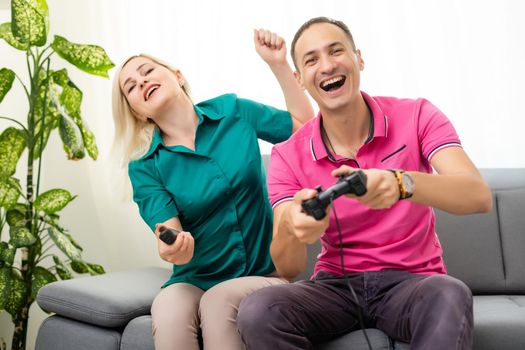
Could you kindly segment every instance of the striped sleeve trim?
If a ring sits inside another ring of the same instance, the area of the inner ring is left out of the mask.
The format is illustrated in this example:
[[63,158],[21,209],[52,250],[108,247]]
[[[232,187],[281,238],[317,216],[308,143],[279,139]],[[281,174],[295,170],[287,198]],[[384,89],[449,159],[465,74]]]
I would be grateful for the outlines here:
[[457,142],[447,142],[449,143],[445,143],[436,147],[428,154],[427,159],[429,162],[431,159],[436,153],[445,148],[452,147],[462,147],[461,143]]
[[273,209],[278,205],[284,202],[285,202],[293,200],[293,196],[287,196],[282,198],[281,198],[275,201],[272,205],[272,209]]

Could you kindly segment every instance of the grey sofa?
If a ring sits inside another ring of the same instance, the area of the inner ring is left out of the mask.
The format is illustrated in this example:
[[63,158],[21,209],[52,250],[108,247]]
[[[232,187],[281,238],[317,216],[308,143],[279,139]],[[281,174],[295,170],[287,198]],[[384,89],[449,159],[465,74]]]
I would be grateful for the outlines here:
[[[454,216],[437,210],[437,230],[444,249],[444,257],[450,274],[462,280],[472,289],[474,296],[474,350],[490,350],[525,349],[525,169],[485,169],[481,172],[493,190],[494,206],[491,213],[482,215]],[[41,309],[54,313],[41,324],[36,341],[36,350],[78,349],[117,350],[154,350],[151,332],[150,305],[160,286],[169,276],[170,270],[159,268],[148,268],[141,270],[109,273],[101,276],[81,278],[53,283],[42,288],[38,294],[37,301]],[[356,331],[327,343],[318,345],[317,349],[326,350],[349,349],[368,349],[361,331]],[[378,329],[367,329],[374,349],[408,349],[410,345],[394,342]],[[299,278],[308,277],[320,246],[312,244],[309,248],[309,267]]]

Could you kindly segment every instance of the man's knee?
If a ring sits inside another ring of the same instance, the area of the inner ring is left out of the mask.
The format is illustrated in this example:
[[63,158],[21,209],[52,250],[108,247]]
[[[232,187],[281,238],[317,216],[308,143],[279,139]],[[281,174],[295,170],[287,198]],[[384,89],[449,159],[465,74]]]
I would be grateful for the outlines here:
[[471,313],[473,301],[472,300],[472,293],[468,286],[463,282],[453,277],[446,275],[434,275],[427,277],[420,287],[420,291],[422,298],[428,300],[430,305],[435,308],[444,312],[447,308],[460,310],[463,305],[466,313]]
[[281,313],[279,312],[280,306],[286,306],[281,299],[283,298],[282,289],[277,286],[275,287],[269,287],[258,290],[242,300],[239,307],[237,322],[237,326],[241,334],[254,334],[261,331],[264,326],[273,324]]

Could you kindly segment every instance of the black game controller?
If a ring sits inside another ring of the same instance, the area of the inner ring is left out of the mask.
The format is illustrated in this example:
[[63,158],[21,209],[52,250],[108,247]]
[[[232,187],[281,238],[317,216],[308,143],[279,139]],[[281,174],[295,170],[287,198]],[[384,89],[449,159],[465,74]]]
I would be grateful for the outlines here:
[[367,191],[366,185],[367,179],[366,175],[360,170],[359,170],[347,175],[342,175],[336,183],[323,191],[320,185],[315,188],[319,192],[315,197],[302,202],[302,207],[305,213],[313,217],[317,220],[323,219],[326,215],[326,208],[333,200],[344,194],[354,194],[357,196],[363,196]]
[[176,239],[177,235],[181,232],[177,230],[170,228],[164,228],[160,230],[159,238],[165,243],[169,245],[173,244],[173,243]]

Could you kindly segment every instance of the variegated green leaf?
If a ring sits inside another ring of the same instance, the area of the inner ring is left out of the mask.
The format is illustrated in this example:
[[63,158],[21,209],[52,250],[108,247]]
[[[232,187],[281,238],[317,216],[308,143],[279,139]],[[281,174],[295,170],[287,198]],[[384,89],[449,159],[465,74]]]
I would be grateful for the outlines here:
[[101,265],[88,263],[84,261],[80,260],[75,260],[70,262],[70,264],[73,271],[80,274],[88,273],[91,275],[98,275],[106,273],[104,269]]
[[47,4],[45,0],[12,0],[11,4],[12,14],[12,19],[11,23],[12,27],[12,31],[16,39],[24,43],[28,43],[32,46],[44,46],[47,40],[48,16]]
[[12,247],[11,248],[7,242],[0,242],[0,261],[4,262],[6,265],[11,266],[13,264],[16,251],[16,249]]
[[54,82],[58,85],[62,87],[66,86],[67,83],[68,85],[69,79],[69,78],[67,70],[64,67],[63,69],[56,71],[52,72],[52,77]]
[[75,198],[69,191],[62,189],[52,189],[39,195],[36,199],[34,203],[35,208],[48,214],[52,214],[61,210],[70,202]]
[[11,70],[7,68],[3,68],[1,69],[0,70],[0,103],[11,88],[14,80],[15,78],[15,73]]
[[84,146],[88,153],[90,157],[94,160],[96,160],[98,156],[98,148],[96,144],[95,136],[91,131],[86,128],[83,122],[79,126],[81,131],[84,143]]
[[16,169],[17,163],[26,146],[26,142],[25,133],[21,130],[17,129],[13,127],[9,127],[3,131],[3,132],[0,136],[0,179],[8,177],[14,174]]
[[108,77],[107,71],[116,65],[111,61],[102,47],[95,45],[86,45],[69,42],[66,38],[56,35],[55,35],[53,43],[51,45],[54,50],[63,58],[80,69],[88,73],[105,77]]
[[36,242],[36,237],[25,227],[13,226],[15,227],[10,227],[10,239],[9,244],[16,248],[25,247],[30,246]]
[[54,255],[53,256],[53,260],[55,264],[56,270],[59,277],[63,280],[65,280],[73,278],[72,274],[68,266],[62,262],[62,261],[58,256]]
[[76,86],[72,86],[67,83],[63,88],[62,94],[60,96],[60,103],[64,106],[67,113],[71,115],[74,114],[80,114],[80,110],[82,99],[82,93]]
[[62,106],[66,112],[67,116],[71,117],[80,130],[84,147],[92,159],[96,160],[98,156],[98,150],[94,134],[87,128],[84,121],[81,116],[81,111],[82,93],[74,83],[69,79],[67,71],[64,69],[59,71],[53,72],[52,76],[54,81],[63,88],[62,92],[59,99]]
[[89,271],[89,267],[84,261],[80,260],[75,260],[71,261],[70,265],[73,271],[80,274],[88,273]]
[[33,8],[37,10],[40,15],[41,13],[42,17],[44,17],[46,32],[47,33],[49,32],[49,28],[50,24],[49,19],[49,12],[47,2],[47,0],[26,0]]
[[25,214],[26,210],[26,208],[23,204],[17,203],[10,209],[6,212],[6,220],[10,227],[11,226],[25,226],[26,220]]
[[81,260],[81,252],[76,246],[72,244],[68,237],[58,230],[49,226],[48,231],[49,235],[58,248],[70,259],[74,261]]
[[20,187],[19,180],[11,177],[10,178],[0,179],[0,207],[4,208],[9,209],[13,208],[17,203],[19,197],[21,193],[21,189]]
[[82,135],[78,127],[71,118],[63,113],[60,122],[59,129],[59,133],[63,143],[63,147],[66,152],[68,159],[73,160],[77,160],[81,159],[85,157],[84,147],[83,142]]
[[52,282],[57,281],[55,275],[46,269],[40,266],[36,266],[33,272],[31,295],[31,299],[34,300],[36,299],[36,296],[40,288]]
[[43,135],[41,130],[38,130],[38,133],[35,134],[35,138],[34,159],[38,159],[47,145],[52,131],[57,127],[60,119],[60,115],[53,115],[46,112],[46,125],[43,131]]
[[24,306],[24,302],[26,297],[26,292],[25,285],[20,275],[10,267],[5,266],[0,269],[0,309],[3,309],[13,316],[17,314]]
[[83,248],[76,242],[71,234],[66,231],[68,230],[61,229],[61,231],[69,240],[81,253],[83,250]]
[[89,266],[90,271],[91,275],[97,275],[104,274],[105,272],[104,268],[101,265],[88,263],[87,265]]
[[[57,100],[60,93],[54,84],[49,84],[49,79],[45,78],[40,81],[39,93],[35,103],[35,146],[34,153],[35,159],[39,159],[42,150],[44,149],[47,144],[51,131],[58,127],[61,116],[54,101]],[[56,97],[52,98],[54,94]]]
[[25,51],[29,48],[29,44],[28,43],[24,43],[20,41],[13,35],[11,27],[11,22],[7,22],[0,25],[0,38],[4,39],[8,44],[15,48],[19,50]]

